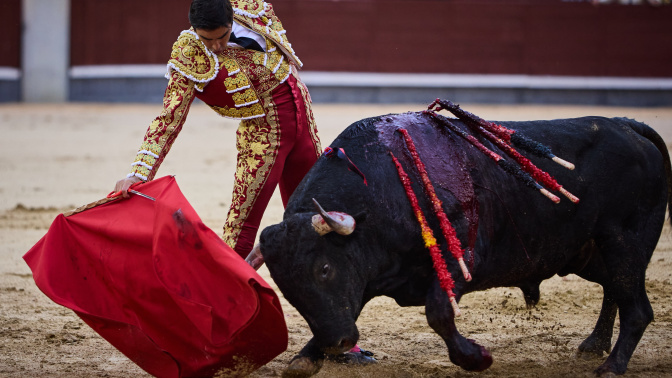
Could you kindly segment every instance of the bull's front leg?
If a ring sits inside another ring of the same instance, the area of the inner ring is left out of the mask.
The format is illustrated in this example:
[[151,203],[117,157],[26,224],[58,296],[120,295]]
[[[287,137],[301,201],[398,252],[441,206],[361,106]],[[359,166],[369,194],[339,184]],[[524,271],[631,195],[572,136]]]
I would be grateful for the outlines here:
[[448,348],[450,361],[468,371],[482,371],[490,367],[492,363],[492,357],[488,351],[473,340],[467,339],[460,334],[455,326],[453,310],[447,295],[440,287],[436,278],[428,294],[426,304],[426,316],[429,324],[434,330],[438,334],[443,338]]
[[300,377],[308,377],[318,373],[323,364],[325,356],[321,349],[316,345],[315,338],[312,338],[297,355],[293,358],[288,367],[283,373],[282,377],[289,377],[293,378]]

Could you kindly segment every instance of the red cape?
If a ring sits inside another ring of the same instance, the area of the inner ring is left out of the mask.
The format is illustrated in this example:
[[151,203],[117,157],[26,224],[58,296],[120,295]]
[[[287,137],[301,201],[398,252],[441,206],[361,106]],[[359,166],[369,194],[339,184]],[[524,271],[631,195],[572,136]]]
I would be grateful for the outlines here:
[[161,377],[209,376],[223,368],[230,369],[231,375],[243,375],[267,363],[286,349],[288,334],[279,300],[268,284],[211,230],[205,226],[180,191],[174,177],[164,177],[135,187],[137,191],[153,197],[155,201],[135,195],[126,200],[114,200],[67,217],[62,214],[56,217],[47,234],[23,257],[31,269],[37,285],[52,301],[71,309],[99,334],[148,373]]

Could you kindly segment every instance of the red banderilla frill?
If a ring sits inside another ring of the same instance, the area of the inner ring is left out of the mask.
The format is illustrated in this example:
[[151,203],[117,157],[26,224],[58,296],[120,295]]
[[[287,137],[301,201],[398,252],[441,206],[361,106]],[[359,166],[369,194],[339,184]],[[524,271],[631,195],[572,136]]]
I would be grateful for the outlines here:
[[471,281],[471,275],[468,270],[463,258],[464,252],[461,247],[461,243],[457,237],[455,230],[443,210],[441,201],[436,194],[432,183],[429,177],[425,166],[418,155],[417,150],[413,141],[406,129],[397,130],[402,133],[409,151],[422,180],[424,191],[431,201],[435,214],[439,220],[440,227],[445,238],[448,244],[448,248],[453,256],[458,261],[465,279],[467,282]]
[[512,143],[517,146],[540,157],[544,157],[550,159],[568,169],[572,170],[575,168],[574,164],[566,161],[554,155],[548,147],[542,144],[527,138],[519,134],[514,130],[486,121],[475,115],[462,109],[458,105],[446,100],[436,99],[428,108],[431,112],[437,104],[442,108],[448,110],[460,119],[464,121],[469,121],[477,124],[504,140],[508,143]]
[[433,262],[433,266],[439,280],[440,287],[447,293],[455,316],[460,316],[461,312],[457,303],[453,290],[454,286],[454,282],[445,262],[442,257],[441,252],[436,242],[433,232],[429,226],[421,209],[418,203],[417,198],[411,186],[409,178],[397,158],[390,152],[392,158],[396,167],[401,181],[422,231],[422,235],[426,248],[428,248]]
[[362,178],[365,185],[368,186],[366,178],[363,172],[361,172],[357,166],[352,162],[345,152],[343,148],[339,148],[335,150],[331,147],[326,147],[323,153],[323,155],[329,158],[333,157],[335,155],[340,159],[346,161],[349,170],[357,174]]

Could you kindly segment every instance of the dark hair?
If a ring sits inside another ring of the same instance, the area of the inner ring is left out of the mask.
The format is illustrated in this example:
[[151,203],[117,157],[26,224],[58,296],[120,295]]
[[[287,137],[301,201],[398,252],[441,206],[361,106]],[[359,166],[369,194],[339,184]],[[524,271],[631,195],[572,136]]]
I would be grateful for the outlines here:
[[233,11],[229,0],[193,0],[190,7],[189,14],[190,25],[196,29],[213,30],[223,26],[228,26],[232,24],[233,20]]

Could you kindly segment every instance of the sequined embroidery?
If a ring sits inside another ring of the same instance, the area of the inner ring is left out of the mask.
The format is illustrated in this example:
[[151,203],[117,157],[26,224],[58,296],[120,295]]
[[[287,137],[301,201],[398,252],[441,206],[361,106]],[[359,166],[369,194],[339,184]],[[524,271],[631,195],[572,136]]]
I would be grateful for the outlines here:
[[266,114],[265,113],[263,108],[258,102],[250,106],[238,108],[233,108],[226,106],[222,107],[214,106],[209,106],[214,110],[222,116],[228,118],[236,119],[245,120],[262,117]]
[[236,107],[241,107],[251,105],[256,103],[260,100],[257,97],[255,92],[251,89],[244,90],[246,91],[234,93],[232,96]]
[[245,75],[237,75],[228,77],[224,80],[224,84],[228,93],[232,93],[240,91],[249,88],[251,86],[249,81]]
[[213,80],[217,75],[219,71],[219,63],[217,57],[205,47],[193,30],[185,30],[180,35],[174,44],[171,54],[171,58],[167,64],[168,70],[165,77],[169,78],[171,70],[177,71],[184,76],[196,82],[196,89],[202,91],[207,83]]
[[267,100],[265,117],[242,121],[237,131],[237,148],[239,152],[236,170],[232,201],[225,225],[223,239],[231,248],[235,247],[243,225],[256,201],[258,194],[263,187],[274,164],[278,151],[280,135],[276,105],[271,97]]

